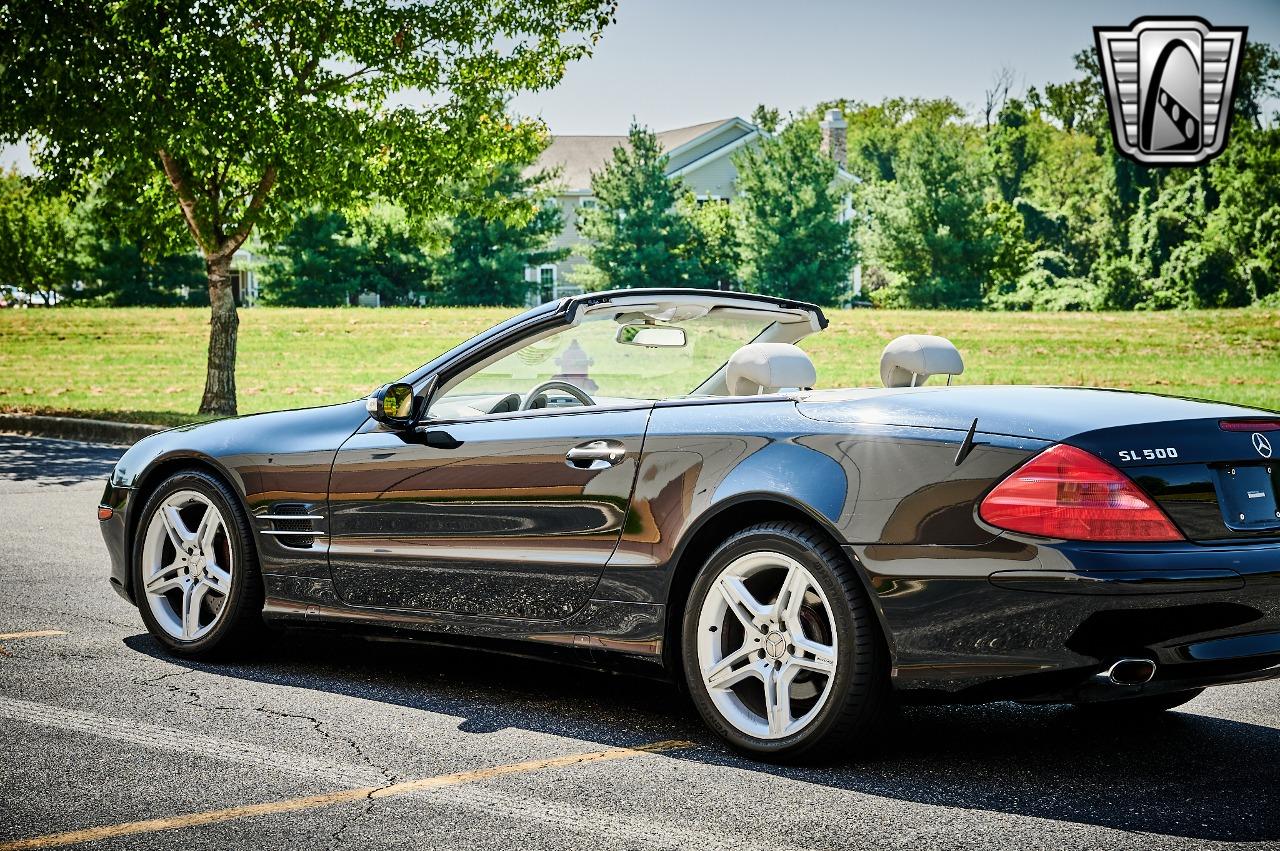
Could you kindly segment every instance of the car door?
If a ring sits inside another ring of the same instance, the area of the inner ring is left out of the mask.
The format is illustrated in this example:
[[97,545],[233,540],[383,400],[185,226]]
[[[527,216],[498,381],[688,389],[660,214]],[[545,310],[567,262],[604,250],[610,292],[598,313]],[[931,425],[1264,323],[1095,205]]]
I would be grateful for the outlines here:
[[330,482],[330,564],[337,594],[349,605],[485,616],[561,620],[585,605],[619,539],[625,521],[651,404],[621,409],[580,408],[493,416],[467,421],[430,423],[408,432],[391,431],[371,421],[342,445],[335,459]]

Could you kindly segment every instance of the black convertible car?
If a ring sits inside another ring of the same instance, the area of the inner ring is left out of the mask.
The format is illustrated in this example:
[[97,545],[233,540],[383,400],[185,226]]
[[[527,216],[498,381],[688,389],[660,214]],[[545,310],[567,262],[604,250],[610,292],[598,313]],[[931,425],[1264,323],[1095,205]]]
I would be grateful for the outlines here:
[[776,759],[857,749],[897,700],[1063,702],[1106,712],[1158,711],[1186,702],[1207,686],[1280,676],[1280,467],[1272,458],[1280,423],[1274,412],[1154,395],[1074,388],[945,385],[964,368],[958,351],[941,337],[907,336],[888,344],[880,366],[885,389],[818,390],[814,364],[795,344],[828,324],[816,306],[756,295],[682,290],[631,290],[561,299],[509,319],[358,402],[180,427],[142,440],[120,459],[98,508],[116,590],[138,606],[149,630],[176,654],[207,654],[244,646],[264,624],[320,624],[547,654],[578,662],[652,670],[684,682],[706,722],[734,746]]

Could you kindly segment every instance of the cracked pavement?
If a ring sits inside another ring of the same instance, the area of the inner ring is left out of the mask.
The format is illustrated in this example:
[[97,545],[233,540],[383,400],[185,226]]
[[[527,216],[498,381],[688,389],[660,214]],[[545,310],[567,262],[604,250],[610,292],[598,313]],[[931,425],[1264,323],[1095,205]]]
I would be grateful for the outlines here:
[[94,521],[94,507],[119,448],[0,435],[0,633],[61,629],[66,634],[0,642],[0,844],[25,837],[349,790],[385,789],[404,781],[672,739],[693,740],[691,748],[607,762],[556,766],[390,797],[364,794],[360,801],[87,842],[76,848],[529,848],[987,848],[1280,847],[1280,683],[1217,688],[1168,716],[1138,727],[1097,726],[1065,709],[1010,705],[907,709],[885,754],[860,763],[809,768],[770,767],[732,755],[708,735],[677,691],[660,683],[433,646],[375,642],[325,633],[289,633],[265,644],[253,658],[219,664],[172,659],[147,635],[139,617],[107,584],[107,556]]

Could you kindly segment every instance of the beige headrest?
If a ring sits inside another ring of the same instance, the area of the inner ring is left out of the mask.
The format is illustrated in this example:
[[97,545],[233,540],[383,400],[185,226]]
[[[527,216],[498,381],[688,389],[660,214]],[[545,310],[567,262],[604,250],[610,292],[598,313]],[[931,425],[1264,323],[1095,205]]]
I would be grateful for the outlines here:
[[923,385],[931,375],[958,375],[963,373],[963,361],[959,352],[951,342],[941,337],[929,335],[904,335],[893,340],[883,350],[880,365],[881,380],[886,387],[905,387]]
[[811,388],[816,382],[816,370],[810,358],[795,345],[783,343],[753,343],[739,348],[730,358],[726,368],[726,376],[729,393],[735,396],[774,392],[783,388]]

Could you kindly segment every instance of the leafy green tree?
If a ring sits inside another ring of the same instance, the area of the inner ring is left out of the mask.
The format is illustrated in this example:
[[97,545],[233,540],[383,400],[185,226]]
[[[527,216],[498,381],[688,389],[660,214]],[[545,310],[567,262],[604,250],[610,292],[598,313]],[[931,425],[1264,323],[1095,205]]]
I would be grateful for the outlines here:
[[1280,128],[1266,126],[1265,105],[1280,94],[1280,53],[1267,44],[1248,45],[1235,98],[1236,119],[1229,146],[1210,166],[1194,169],[1148,168],[1121,157],[1114,145],[1095,51],[1091,48],[1075,54],[1076,79],[1029,90],[1025,99],[1009,98],[989,128],[978,127],[950,102],[888,99],[876,106],[837,100],[817,108],[842,107],[849,124],[849,169],[865,181],[858,194],[865,281],[875,285],[877,303],[906,306],[982,306],[1001,309],[1071,310],[1231,306],[1266,300],[1280,302],[1280,141]]
[[1272,46],[1265,43],[1248,41],[1241,59],[1241,67],[1236,90],[1233,96],[1233,110],[1236,119],[1249,122],[1257,129],[1264,128],[1263,102],[1280,97],[1280,53]]
[[1137,164],[1120,154],[1113,144],[1102,76],[1095,48],[1091,47],[1074,54],[1074,65],[1081,76],[1070,83],[1046,86],[1047,101],[1040,104],[1049,116],[1060,121],[1068,134],[1077,133],[1088,140],[1098,155],[1104,157],[1108,164],[1104,169],[1110,173],[1105,193],[1099,197],[1106,212],[1106,245],[1104,249],[1109,256],[1128,255],[1129,220],[1134,216],[1143,193],[1157,190],[1168,169],[1153,169]]
[[87,249],[82,268],[84,291],[76,296],[114,307],[137,306],[171,306],[203,303],[203,288],[205,281],[203,267],[199,257],[193,253],[155,257],[138,244],[110,239],[94,239]]
[[1212,194],[1204,170],[1196,170],[1180,183],[1171,183],[1148,204],[1144,201],[1132,224],[1133,261],[1143,280],[1143,294],[1138,306],[1160,309],[1175,307],[1229,307],[1246,305],[1253,299],[1250,287],[1221,233],[1209,225],[1209,207]]
[[52,304],[57,296],[68,296],[73,276],[74,235],[68,198],[48,194],[30,180],[15,173],[0,174],[0,285],[11,286],[39,299],[44,305]]
[[1011,203],[1023,194],[1023,184],[1038,157],[1038,145],[1034,133],[1034,119],[1023,101],[1015,98],[1007,100],[997,115],[996,122],[987,136],[992,159],[994,179],[1001,196],[1006,202]]
[[352,244],[360,250],[360,285],[362,291],[377,293],[382,305],[417,305],[431,300],[437,288],[429,244],[439,239],[396,205],[381,203],[358,214],[348,214]]
[[[54,0],[0,4],[0,140],[31,139],[37,165],[62,185],[71,185],[104,167],[132,176],[138,187],[164,187],[204,260],[212,314],[202,414],[234,414],[237,317],[229,271],[233,256],[256,229],[281,234],[295,210],[317,204],[336,210],[370,194],[398,200],[426,216],[448,205],[447,186],[479,165],[518,159],[535,149],[541,133],[536,122],[511,123],[504,115],[503,99],[516,90],[544,88],[559,80],[568,62],[586,55],[615,8],[612,0],[548,0],[536,3],[354,0],[326,5],[277,0],[182,4],[112,3],[105,0]],[[403,106],[403,92],[414,92],[421,107]]]
[[1235,130],[1225,152],[1209,166],[1210,182],[1218,198],[1218,205],[1210,214],[1206,227],[1213,239],[1218,242],[1236,259],[1241,274],[1257,298],[1265,298],[1280,290],[1280,129],[1258,130],[1245,126]]
[[1055,127],[1030,94],[1026,103],[1010,98],[987,137],[996,189],[1021,217],[1021,228],[998,227],[1000,246],[988,285],[987,306],[1017,309],[1058,310],[1093,309],[1099,302],[1098,282],[1089,276],[1101,254],[1115,241],[1109,232],[1107,198],[1113,190],[1108,161],[1087,134]]
[[634,124],[630,129],[628,144],[614,148],[612,161],[592,177],[592,191],[598,201],[596,207],[582,211],[580,231],[589,241],[585,253],[592,268],[588,281],[596,287],[607,288],[700,286],[704,283],[699,264],[680,250],[693,235],[689,223],[675,208],[681,193],[680,183],[665,176],[667,160],[653,132]]
[[1045,86],[1043,95],[1033,88],[1028,93],[1028,101],[1033,107],[1041,110],[1060,123],[1063,129],[1068,132],[1091,127],[1105,108],[1102,99],[1102,91],[1093,78],[1084,78],[1061,83],[1050,83]]
[[712,200],[699,202],[692,193],[687,193],[678,201],[678,209],[691,225],[691,239],[682,249],[682,253],[696,261],[701,269],[701,277],[706,287],[723,290],[736,289],[740,281],[742,257],[738,219],[733,204]]
[[[1174,297],[1179,299],[1179,306],[1206,308],[1241,307],[1252,303],[1252,294],[1248,280],[1243,277],[1235,258],[1225,245],[1207,235],[1204,240],[1190,240],[1177,245],[1161,272],[1163,287],[1160,293],[1162,303]],[[1155,306],[1164,306],[1160,301]]]
[[982,305],[991,270],[1000,251],[1000,234],[992,225],[985,192],[992,180],[983,163],[974,128],[931,120],[914,123],[902,141],[896,180],[871,187],[865,195],[870,222],[864,243],[867,258],[889,271],[893,283],[877,294],[882,303],[895,306],[969,308]]
[[991,242],[992,252],[982,285],[984,292],[983,306],[1005,309],[1031,309],[1037,306],[1038,290],[1053,283],[1054,277],[1062,273],[1066,261],[1057,252],[1040,250],[1026,237],[1028,205],[1024,200],[1015,205],[998,198],[986,204],[986,223],[982,235]]
[[812,121],[791,123],[780,135],[762,140],[758,148],[746,148],[735,155],[738,183],[744,282],[751,291],[833,305],[847,294],[854,258],[851,225],[842,214],[844,199],[840,190],[833,186],[838,171],[834,162],[820,151],[818,129]]
[[1110,215],[1114,183],[1109,157],[1098,151],[1093,139],[1085,133],[1058,130],[1037,117],[1041,141],[1037,148],[1037,158],[1022,184],[1022,198],[1018,205],[1025,222],[1027,240],[1038,247],[1059,251],[1069,258],[1075,274],[1087,274],[1116,240]]
[[340,306],[352,304],[363,287],[365,267],[362,247],[351,240],[351,228],[346,216],[338,212],[314,210],[300,216],[294,226],[270,253],[268,261],[261,271],[263,280],[262,297],[264,303],[293,306]]
[[1138,306],[1144,297],[1145,292],[1140,270],[1130,258],[1118,256],[1108,256],[1101,259],[1091,272],[1091,279],[1094,283],[1096,295],[1095,304],[1098,309],[1109,310],[1129,310]]
[[368,209],[343,213],[315,209],[301,216],[287,235],[267,253],[269,259],[260,271],[263,281],[262,297],[265,303],[296,306],[339,306],[355,304],[360,293],[376,293],[383,305],[416,304],[433,289],[431,262],[421,234],[399,208],[383,202]]
[[896,179],[896,163],[903,137],[916,122],[940,123],[962,119],[965,111],[951,99],[888,98],[879,104],[871,105],[856,101],[838,100],[821,102],[809,115],[820,116],[830,109],[836,108],[842,111],[848,124],[847,134],[848,170],[865,182],[890,181]]
[[780,112],[777,108],[769,107],[764,104],[759,104],[753,111],[751,117],[751,122],[769,134],[776,133],[781,122],[781,117]]
[[563,221],[559,207],[552,203],[546,188],[549,175],[541,173],[525,178],[521,163],[508,163],[474,180],[463,190],[479,196],[478,212],[463,212],[450,223],[448,248],[437,262],[440,303],[456,305],[523,306],[533,284],[525,280],[525,268],[555,262],[568,256],[569,250],[550,248],[550,241],[562,231]]
[[906,100],[889,100],[874,106],[843,107],[847,124],[847,153],[849,170],[866,182],[891,181],[896,179],[896,164],[899,147],[910,108]]
[[83,286],[74,296],[79,299],[110,306],[137,306],[208,305],[206,280],[202,261],[181,235],[147,210],[153,199],[135,197],[120,174],[108,173],[95,182],[87,198],[78,205],[72,222],[77,240],[75,256],[76,274]]

